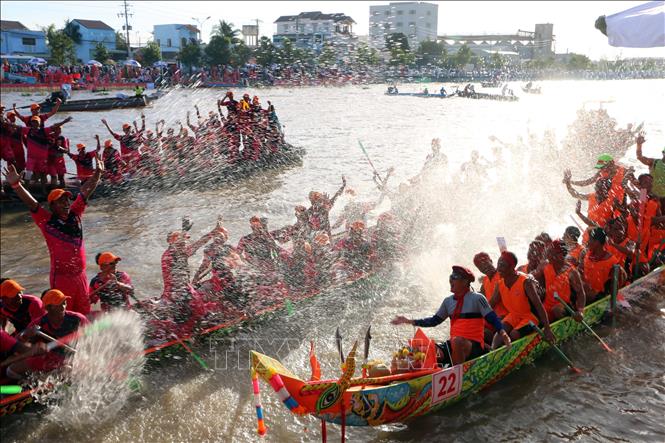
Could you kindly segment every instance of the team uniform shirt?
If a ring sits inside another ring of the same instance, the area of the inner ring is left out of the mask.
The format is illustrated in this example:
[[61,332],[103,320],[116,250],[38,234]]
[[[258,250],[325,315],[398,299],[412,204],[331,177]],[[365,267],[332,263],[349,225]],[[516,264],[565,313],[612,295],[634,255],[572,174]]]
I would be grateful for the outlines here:
[[162,255],[161,263],[164,289],[162,297],[175,302],[175,295],[174,291],[178,291],[178,293],[186,293],[182,292],[189,287],[191,279],[188,261],[189,256],[186,251],[180,251],[169,247]]
[[[64,318],[61,324],[57,328],[48,321],[48,315],[46,314],[31,323],[29,327],[38,327],[46,334],[56,339],[60,339],[76,332],[79,328],[87,326],[89,322],[85,316],[79,313],[65,310],[64,314]],[[47,372],[59,368],[65,361],[66,351],[64,347],[57,347],[45,354],[27,358],[26,363],[31,371],[42,371]]]
[[69,275],[75,275],[85,271],[85,253],[81,218],[87,206],[82,194],[79,194],[71,205],[67,219],[63,220],[39,206],[36,211],[31,213],[32,218],[41,231],[48,247],[51,260],[51,271]]
[[75,163],[77,171],[77,175],[80,180],[88,179],[93,175],[94,171],[93,164],[93,160],[96,156],[96,151],[84,152],[79,151],[78,155],[69,153],[69,156]]
[[48,173],[48,163],[49,145],[48,138],[52,128],[41,128],[35,132],[31,132],[31,128],[25,127],[21,128],[22,134],[26,141],[27,149],[27,153],[26,170],[36,173]]
[[[25,125],[29,127],[30,126],[30,122],[33,116],[33,115],[24,116],[20,115],[16,115]],[[41,127],[44,127],[45,122],[50,118],[49,114],[43,113],[38,115],[40,119],[41,123]]]
[[[112,309],[123,308],[130,308],[131,306],[128,296],[124,292],[117,289],[107,286],[97,292],[95,297],[99,298],[102,310],[106,312]],[[101,278],[101,273],[95,276],[90,282],[90,293],[96,291],[107,282]],[[131,279],[127,273],[120,271],[116,271],[115,274],[118,282],[127,285],[132,286]]]
[[6,318],[13,326],[17,333],[19,333],[26,329],[29,324],[46,313],[41,299],[35,296],[22,294],[21,297],[22,298],[21,305],[15,310],[11,310],[5,305],[0,302],[0,316]]

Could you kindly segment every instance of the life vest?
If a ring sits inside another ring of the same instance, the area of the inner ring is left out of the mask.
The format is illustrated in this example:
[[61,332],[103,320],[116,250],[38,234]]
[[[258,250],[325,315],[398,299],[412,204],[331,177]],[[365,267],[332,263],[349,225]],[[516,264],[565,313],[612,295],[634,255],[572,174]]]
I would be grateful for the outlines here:
[[625,176],[626,168],[619,166],[617,166],[617,169],[611,181],[611,187],[610,187],[608,200],[613,201],[614,197],[619,201],[623,200],[625,192],[623,185],[623,181]]
[[[455,337],[462,337],[466,339],[471,340],[483,345],[484,341],[484,331],[485,321],[481,313],[482,312],[470,312],[466,313],[457,311],[463,310],[463,306],[458,310],[456,305],[455,312],[450,316],[451,326],[450,335],[451,339]],[[472,296],[471,291],[458,300],[456,298],[455,302],[463,304],[466,296]]]
[[596,198],[596,193],[589,194],[588,209],[588,218],[600,227],[604,227],[613,214],[612,205],[612,201],[610,197],[606,198],[603,202],[598,202]]
[[606,259],[598,261],[591,261],[590,254],[586,254],[584,258],[584,280],[595,293],[603,293],[606,289],[606,283],[612,278],[612,267],[619,263],[616,257],[613,255]]
[[549,316],[550,310],[560,303],[554,298],[555,293],[569,305],[571,301],[571,289],[569,281],[569,275],[573,268],[569,266],[558,275],[552,264],[547,264],[544,269],[545,289],[545,299],[543,303],[545,309]]
[[509,313],[505,320],[511,319],[510,323],[515,330],[527,325],[529,321],[538,324],[538,320],[531,310],[531,305],[524,289],[524,284],[528,277],[525,273],[518,273],[518,277],[512,286],[508,289],[503,278],[498,283],[499,292],[502,301]]
[[[491,279],[484,275],[481,279],[481,286],[487,299],[491,299],[494,293],[497,284],[501,278],[498,272],[495,272],[494,276]],[[504,317],[508,312],[502,302],[500,297],[494,308],[494,312],[500,317]]]
[[[611,253],[617,260],[617,261],[622,267],[625,266],[628,256],[613,246],[607,244],[606,247],[607,251]],[[619,245],[620,246],[625,247],[630,240],[627,236]]]
[[568,256],[571,258],[575,259],[576,261],[579,260],[580,255],[583,249],[584,249],[582,245],[580,244],[576,244],[576,245],[573,249],[568,251]]

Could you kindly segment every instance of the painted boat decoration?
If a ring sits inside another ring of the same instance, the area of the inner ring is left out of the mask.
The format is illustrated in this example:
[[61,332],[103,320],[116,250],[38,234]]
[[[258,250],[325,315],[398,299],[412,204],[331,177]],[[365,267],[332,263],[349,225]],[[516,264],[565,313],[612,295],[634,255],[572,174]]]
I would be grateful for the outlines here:
[[[523,365],[533,361],[549,349],[550,345],[536,333],[513,342],[509,350],[505,346],[462,364],[443,369],[425,364],[424,369],[414,372],[371,378],[350,378],[344,383],[337,379],[317,381],[302,380],[274,359],[254,351],[251,352],[252,364],[251,370],[253,378],[259,377],[271,385],[282,401],[293,413],[300,415],[312,415],[326,422],[351,426],[375,426],[404,421],[444,408],[492,385]],[[639,292],[651,292],[656,288],[665,284],[665,268],[661,267],[620,292],[625,293],[635,290]],[[586,327],[567,316],[551,325],[558,342],[563,342],[584,331]],[[600,322],[610,307],[611,299],[609,295],[585,307],[584,319],[591,326]],[[415,340],[433,349],[424,333],[419,329],[410,344]],[[432,360],[428,351],[424,361]],[[263,414],[261,409],[260,430]]]

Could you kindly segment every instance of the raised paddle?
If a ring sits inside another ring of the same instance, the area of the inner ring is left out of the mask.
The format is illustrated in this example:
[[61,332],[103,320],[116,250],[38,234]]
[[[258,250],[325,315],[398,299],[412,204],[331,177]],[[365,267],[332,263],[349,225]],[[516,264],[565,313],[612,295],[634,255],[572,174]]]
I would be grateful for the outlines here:
[[192,356],[204,369],[209,371],[210,369],[209,367],[201,357],[200,357],[188,346],[185,343],[181,338],[174,334],[172,336],[182,345],[185,350],[189,352]]
[[[583,320],[581,322],[584,327],[600,342],[604,349],[611,353],[614,352],[594,330]],[[568,313],[572,316],[574,316],[575,312],[565,301],[560,298],[555,291],[554,298],[562,304]]]
[[[563,352],[557,345],[553,343],[549,343],[552,347],[557,353],[567,364],[573,372],[580,374],[582,371],[574,366],[572,362]],[[541,329],[531,321],[528,323],[536,330],[543,340],[546,340],[545,335],[542,329]]]
[[335,339],[341,362],[343,364],[345,360],[342,348],[342,337],[339,330],[339,326],[336,330]]
[[367,370],[366,366],[367,366],[369,352],[370,344],[372,338],[371,333],[371,325],[370,325],[367,330],[365,337],[364,346],[363,362],[363,366],[362,373],[363,377],[367,377]]
[[38,336],[47,340],[53,343],[57,343],[57,346],[59,346],[63,347],[69,351],[76,354],[76,350],[72,347],[66,344],[61,342],[57,339],[45,333],[38,329],[35,332]]
[[369,164],[380,181],[381,181],[382,185],[384,185],[384,183],[379,174],[377,170],[373,164],[369,156],[361,142],[358,139],[358,143],[366,158]]

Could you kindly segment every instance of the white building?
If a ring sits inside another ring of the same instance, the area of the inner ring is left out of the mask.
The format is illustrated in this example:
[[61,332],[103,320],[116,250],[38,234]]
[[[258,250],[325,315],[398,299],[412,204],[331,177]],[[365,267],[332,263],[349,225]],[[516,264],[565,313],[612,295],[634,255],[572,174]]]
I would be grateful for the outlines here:
[[417,49],[419,43],[426,40],[437,41],[438,5],[424,2],[393,2],[387,5],[370,6],[369,29],[369,38],[371,46],[380,49],[385,48],[385,37],[393,33],[402,33],[408,37],[410,49]]
[[355,39],[353,32],[353,26],[356,22],[350,17],[342,13],[325,14],[319,11],[303,12],[297,15],[280,17],[274,22],[277,28],[272,40],[276,46],[280,47],[285,39],[291,40],[296,47],[311,49],[318,52],[326,42],[337,43],[352,43]]

